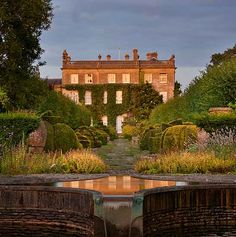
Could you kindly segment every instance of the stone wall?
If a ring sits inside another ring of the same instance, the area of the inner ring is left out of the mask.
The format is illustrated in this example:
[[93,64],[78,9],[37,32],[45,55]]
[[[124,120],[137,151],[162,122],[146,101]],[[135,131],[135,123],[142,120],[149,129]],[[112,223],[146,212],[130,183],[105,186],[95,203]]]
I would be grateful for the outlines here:
[[177,237],[180,236],[205,236],[210,233],[220,233],[236,229],[236,186],[232,185],[230,186],[217,185],[213,186],[194,186],[170,188],[165,188],[155,189],[144,193],[143,214],[143,236],[147,237],[156,236],[166,236],[164,237],[173,236]]
[[27,234],[34,234],[29,236],[74,236],[89,237],[94,235],[94,228],[95,224],[94,217],[94,211],[93,192],[78,190],[60,188],[46,187],[0,186],[0,236],[24,236]]

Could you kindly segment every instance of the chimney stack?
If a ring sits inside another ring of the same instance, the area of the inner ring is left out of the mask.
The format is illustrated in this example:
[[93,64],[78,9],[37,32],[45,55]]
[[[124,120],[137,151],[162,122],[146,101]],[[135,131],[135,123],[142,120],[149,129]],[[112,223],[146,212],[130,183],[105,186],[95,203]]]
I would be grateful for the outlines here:
[[107,55],[107,61],[110,61],[111,59],[111,55]]
[[158,57],[158,53],[156,52],[149,52],[146,54],[146,58],[147,60],[156,59],[157,61]]
[[139,59],[138,51],[139,50],[135,48],[134,50],[133,48],[133,60],[136,61]]
[[125,61],[128,61],[129,59],[129,54],[127,52],[125,55]]

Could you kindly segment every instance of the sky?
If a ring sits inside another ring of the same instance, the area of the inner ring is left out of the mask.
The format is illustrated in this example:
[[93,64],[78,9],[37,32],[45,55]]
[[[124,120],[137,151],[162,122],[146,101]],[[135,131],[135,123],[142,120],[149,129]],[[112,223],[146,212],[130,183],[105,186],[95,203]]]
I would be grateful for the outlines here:
[[157,51],[160,60],[169,59],[173,53],[176,57],[176,79],[181,83],[184,89],[189,84],[210,61],[211,55],[225,50],[232,47],[236,44],[236,0],[52,0],[54,8],[54,17],[50,29],[42,33],[41,40],[41,46],[45,51],[42,57],[42,61],[47,61],[46,65],[40,68],[41,78],[61,78],[62,53],[65,48],[73,60],[95,60],[100,53],[105,60],[106,55],[110,54],[113,59],[119,59],[119,54],[123,60],[125,52],[131,54],[133,48],[138,48],[141,59],[145,59],[147,51]]

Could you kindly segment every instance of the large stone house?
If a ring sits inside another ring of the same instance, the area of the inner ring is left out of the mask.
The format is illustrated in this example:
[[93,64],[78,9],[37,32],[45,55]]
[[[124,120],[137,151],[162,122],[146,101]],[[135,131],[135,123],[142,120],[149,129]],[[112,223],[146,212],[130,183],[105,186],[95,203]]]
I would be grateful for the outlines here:
[[[98,55],[98,60],[79,60],[73,61],[65,49],[63,53],[62,72],[62,93],[78,103],[80,102],[80,96],[78,91],[65,89],[65,86],[70,85],[83,85],[90,84],[88,85],[109,84],[138,84],[147,82],[152,84],[153,88],[159,92],[163,97],[164,102],[173,97],[174,86],[175,82],[175,56],[173,55],[167,60],[159,60],[157,52],[150,52],[146,54],[146,60],[140,60],[137,48],[133,50],[132,58],[127,54],[125,55],[123,60],[113,60],[110,55],[106,55],[106,59],[102,59],[102,55]],[[118,133],[122,132],[121,128],[123,120],[128,114],[120,114],[116,119],[116,128]],[[88,90],[85,92],[84,101],[85,105],[90,105],[95,102],[92,100],[92,92]],[[116,104],[122,104],[122,90],[116,91]],[[109,124],[108,117],[104,114],[101,119],[105,125]],[[108,97],[107,92],[109,91],[104,91],[104,102],[105,104]]]

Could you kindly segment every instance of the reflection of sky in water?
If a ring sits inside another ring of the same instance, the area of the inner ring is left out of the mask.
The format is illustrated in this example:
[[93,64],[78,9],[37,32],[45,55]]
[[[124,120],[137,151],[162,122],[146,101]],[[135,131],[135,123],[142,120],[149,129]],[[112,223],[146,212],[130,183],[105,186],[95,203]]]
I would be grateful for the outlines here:
[[133,193],[141,190],[161,187],[176,186],[184,186],[188,184],[185,182],[166,181],[158,180],[139,179],[127,175],[125,176],[111,176],[98,179],[88,180],[77,181],[67,182],[61,182],[55,183],[56,188],[57,187],[68,187],[75,188],[88,189],[98,191],[105,195],[129,195],[133,194]]

